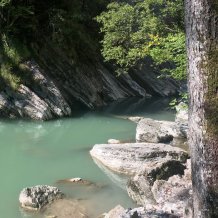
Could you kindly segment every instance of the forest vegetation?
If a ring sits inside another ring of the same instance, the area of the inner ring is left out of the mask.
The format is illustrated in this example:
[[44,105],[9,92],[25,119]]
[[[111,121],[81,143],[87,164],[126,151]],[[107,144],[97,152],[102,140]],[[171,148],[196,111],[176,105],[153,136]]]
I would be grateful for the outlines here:
[[100,50],[105,61],[107,61],[116,66],[118,75],[122,71],[126,72],[138,62],[146,57],[152,59],[155,67],[162,72],[162,76],[171,76],[177,79],[181,80],[186,78],[186,65],[185,44],[183,0],[160,0],[156,1],[152,0],[144,1],[139,0],[125,1],[115,1],[95,0],[91,2],[86,0],[80,1],[76,0],[72,1],[47,1],[24,0],[20,1],[8,0],[0,0],[0,30],[1,42],[0,46],[1,52],[1,69],[0,74],[3,79],[1,82],[5,81],[10,84],[15,90],[21,80],[25,79],[25,71],[22,67],[22,61],[33,55],[38,50],[34,48],[33,44],[41,40],[45,39],[53,43],[56,47],[60,47],[72,60],[72,62],[76,63],[101,56]]

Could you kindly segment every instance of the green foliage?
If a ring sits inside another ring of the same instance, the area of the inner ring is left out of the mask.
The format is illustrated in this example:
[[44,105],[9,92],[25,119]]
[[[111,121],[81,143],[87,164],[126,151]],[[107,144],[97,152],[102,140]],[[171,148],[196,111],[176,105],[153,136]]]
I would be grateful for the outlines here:
[[[74,63],[84,57],[94,59],[97,55],[99,47],[99,39],[97,31],[97,24],[92,20],[97,14],[101,13],[96,19],[101,25],[101,31],[104,36],[102,43],[103,46],[102,53],[106,61],[114,61],[118,66],[126,71],[131,67],[135,65],[146,56],[150,56],[154,61],[154,65],[166,76],[170,75],[178,79],[183,79],[185,76],[186,60],[185,53],[185,39],[183,27],[183,0],[133,0],[126,3],[124,1],[112,2],[106,8],[107,0],[95,0],[91,1],[83,0],[67,1],[45,0],[18,1],[10,0],[0,0],[0,18],[1,34],[10,35],[31,43],[35,40],[42,41],[48,41],[54,47],[62,50]],[[17,63],[20,62],[19,57],[18,47],[14,50],[10,45],[8,48],[5,42],[4,47],[5,52],[10,59]]]
[[87,54],[94,55],[89,53],[95,50],[94,40],[90,38],[90,34],[87,34],[87,30],[83,24],[81,23],[85,23],[87,22],[86,18],[83,13],[77,14],[79,13],[71,13],[68,11],[61,9],[53,9],[49,10],[49,18],[48,23],[50,30],[51,28],[50,36],[52,40],[52,42],[63,49],[67,53],[69,57],[73,57],[75,59],[76,56],[83,53]]
[[107,10],[96,17],[97,22],[101,24],[101,31],[103,34],[102,47],[102,53],[106,61],[113,61],[121,68],[127,70],[145,57],[148,56],[152,57],[156,66],[161,69],[164,75],[170,75],[177,79],[184,79],[185,77],[186,66],[185,43],[185,39],[183,17],[183,0],[145,0],[141,1],[137,1],[133,4],[112,2],[107,6]]
[[35,42],[43,42],[48,41],[52,47],[56,48],[66,54],[68,57],[73,59],[72,62],[76,59],[80,60],[84,56],[89,56],[96,57],[96,51],[99,47],[97,25],[93,18],[102,11],[105,5],[106,0],[97,0],[89,1],[85,0],[79,1],[80,0],[68,1],[44,0],[30,0],[32,1],[24,0],[20,1],[10,0],[0,0],[0,24],[1,30],[0,34],[10,35],[30,43]]
[[89,1],[85,0],[81,1],[76,0],[76,1],[69,2],[59,1],[63,3],[60,5],[54,4],[45,11],[48,15],[47,23],[45,28],[48,32],[47,37],[51,38],[50,42],[61,49],[66,55],[67,53],[68,58],[72,59],[72,63],[80,63],[88,60],[94,61],[95,58],[99,56],[99,36],[97,23],[92,19],[102,11],[105,6],[105,0],[97,0]]
[[26,30],[34,27],[34,9],[33,5],[29,4],[28,4],[24,1],[17,3],[16,1],[8,0],[1,0],[0,3],[1,11],[0,9],[0,14],[1,20],[0,18],[1,31],[5,33],[14,34],[21,33]]
[[4,7],[10,3],[12,1],[10,0],[0,0],[0,7]]
[[166,68],[162,69],[162,74],[163,76],[167,76],[169,75],[178,80],[181,80],[186,78],[186,59],[185,38],[185,34],[182,32],[177,32],[179,33],[171,34],[171,33],[165,37],[161,38],[159,44],[155,44],[157,45],[150,49],[149,54],[153,59],[154,60],[156,65],[160,65],[168,63],[169,68]]
[[121,4],[113,2],[107,6],[108,11],[103,13],[95,19],[102,24],[101,32],[105,33],[104,34],[104,40],[102,41],[103,47],[102,53],[106,61],[113,60],[121,67],[127,68],[131,65],[135,64],[136,60],[141,57],[139,50],[139,46],[137,46],[138,42],[140,43],[140,34],[134,33],[133,29],[135,21],[135,14],[134,7],[128,4]]
[[176,106],[180,104],[178,103],[182,103],[180,102],[184,103],[182,104],[182,108],[187,109],[188,107],[188,93],[186,92],[182,92],[181,94],[180,92],[179,98],[175,98],[172,100],[171,101],[169,104],[172,109],[176,109]]
[[1,64],[0,69],[0,76],[8,86],[15,90],[19,87],[20,83],[21,82],[19,77],[15,74],[13,72],[13,68],[11,64],[7,63],[5,64]]
[[4,54],[5,58],[15,65],[17,65],[30,56],[30,52],[29,51],[25,45],[19,41],[15,39],[11,39],[11,40],[4,34],[3,33],[1,41],[2,45],[2,51]]
[[22,78],[20,76],[22,70],[20,66],[21,66],[23,61],[24,61],[30,56],[30,52],[24,44],[24,43],[12,38],[10,39],[4,34],[2,34],[2,37],[0,41],[0,51],[1,55],[0,60],[0,75],[1,85],[0,89],[1,91],[2,87],[8,86],[13,89],[16,90],[22,82]]

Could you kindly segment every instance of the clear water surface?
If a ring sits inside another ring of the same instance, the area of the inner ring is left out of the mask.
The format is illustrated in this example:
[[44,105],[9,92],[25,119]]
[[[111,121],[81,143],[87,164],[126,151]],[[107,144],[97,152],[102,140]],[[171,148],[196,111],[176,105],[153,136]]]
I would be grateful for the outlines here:
[[111,209],[118,204],[127,208],[135,205],[128,196],[127,193],[116,184],[102,171],[97,166],[90,157],[89,152],[94,144],[106,143],[108,139],[112,138],[124,140],[134,140],[136,124],[123,118],[130,116],[143,116],[163,120],[174,120],[174,113],[166,109],[169,100],[128,99],[130,100],[113,103],[109,106],[94,112],[88,112],[75,118],[68,118],[46,122],[36,122],[16,120],[12,121],[0,120],[0,170],[1,174],[0,181],[0,213],[2,218],[22,218],[26,216],[20,211],[18,199],[19,193],[24,187],[45,184],[57,186],[56,182],[61,179],[76,177],[80,177],[100,184],[104,184],[106,187],[97,191],[78,189],[73,189],[71,186],[61,187],[68,197],[87,199],[93,209],[93,216],[96,216]]

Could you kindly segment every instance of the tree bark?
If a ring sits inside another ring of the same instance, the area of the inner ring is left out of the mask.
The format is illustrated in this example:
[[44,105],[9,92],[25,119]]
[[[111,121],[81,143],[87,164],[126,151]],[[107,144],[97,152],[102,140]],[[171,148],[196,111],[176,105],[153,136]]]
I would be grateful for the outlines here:
[[189,113],[189,142],[192,164],[193,201],[193,217],[207,217],[218,218],[218,0],[186,0],[186,22],[187,44],[188,61],[189,83],[190,104]]

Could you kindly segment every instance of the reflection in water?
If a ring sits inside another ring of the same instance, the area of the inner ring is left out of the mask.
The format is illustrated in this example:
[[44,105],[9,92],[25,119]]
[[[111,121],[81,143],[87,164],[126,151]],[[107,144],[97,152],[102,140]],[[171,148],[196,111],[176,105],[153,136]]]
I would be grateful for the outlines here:
[[174,122],[174,116],[171,115],[176,111],[172,111],[169,107],[169,104],[171,100],[172,99],[166,98],[136,98],[127,98],[129,99],[122,100],[115,102],[114,102],[108,107],[103,107],[101,111],[102,113],[114,115],[131,116],[139,116],[152,118],[160,120],[173,120]]

